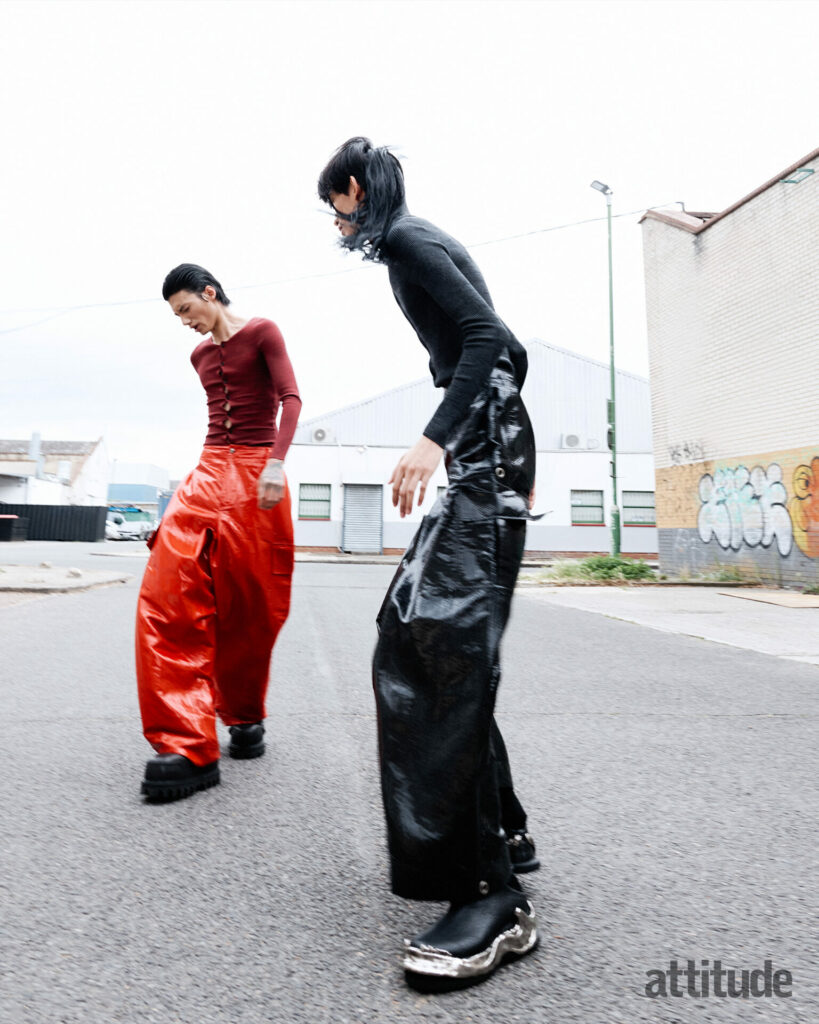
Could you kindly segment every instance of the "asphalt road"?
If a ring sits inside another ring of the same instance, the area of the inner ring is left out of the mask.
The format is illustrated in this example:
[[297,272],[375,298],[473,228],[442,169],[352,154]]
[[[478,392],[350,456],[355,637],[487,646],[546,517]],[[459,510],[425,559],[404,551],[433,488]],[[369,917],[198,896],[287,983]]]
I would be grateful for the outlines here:
[[[267,757],[250,763],[224,760],[222,785],[173,805],[145,806],[137,792],[148,748],[140,733],[132,666],[133,615],[142,559],[134,558],[133,583],[75,594],[42,596],[0,609],[0,693],[6,742],[0,843],[3,931],[0,940],[0,1021],[16,1024],[234,1024],[238,1022],[389,1024],[406,1021],[625,1024],[685,1021],[816,1021],[819,1017],[817,950],[817,678],[814,668],[541,602],[524,591],[517,595],[507,639],[498,715],[544,866],[524,881],[542,922],[540,950],[477,988],[444,996],[421,996],[405,988],[398,960],[402,940],[433,921],[439,906],[407,903],[388,893],[369,672],[375,617],[391,567],[298,564],[292,612],[274,655]],[[766,959],[793,973],[792,998],[646,998],[647,971],[668,968],[670,959],[721,960],[728,968],[761,968]],[[89,569],[107,560],[65,545],[60,556]]]

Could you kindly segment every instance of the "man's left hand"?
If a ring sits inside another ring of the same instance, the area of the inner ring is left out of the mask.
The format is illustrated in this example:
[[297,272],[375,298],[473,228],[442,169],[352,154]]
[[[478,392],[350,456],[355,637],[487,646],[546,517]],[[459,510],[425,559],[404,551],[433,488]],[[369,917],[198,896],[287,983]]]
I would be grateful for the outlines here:
[[443,448],[423,435],[420,440],[400,459],[388,482],[392,485],[392,493],[393,505],[399,507],[401,518],[411,513],[416,489],[420,486],[418,497],[419,507],[424,499],[427,483],[437,468],[443,455]]
[[285,487],[285,478],[282,460],[269,459],[258,479],[257,489],[258,497],[258,505],[260,509],[269,510],[276,506],[283,499]]

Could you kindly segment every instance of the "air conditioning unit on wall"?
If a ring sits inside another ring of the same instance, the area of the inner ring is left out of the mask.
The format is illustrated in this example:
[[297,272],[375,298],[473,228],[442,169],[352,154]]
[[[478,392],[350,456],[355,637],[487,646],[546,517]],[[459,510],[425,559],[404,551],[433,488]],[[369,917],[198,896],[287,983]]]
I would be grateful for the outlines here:
[[600,443],[598,439],[585,436],[575,432],[566,432],[561,435],[560,447],[563,449],[574,450],[593,450],[600,448]]
[[311,429],[311,435],[310,433],[311,442],[321,444],[335,443],[335,434],[328,428],[320,426],[316,426]]

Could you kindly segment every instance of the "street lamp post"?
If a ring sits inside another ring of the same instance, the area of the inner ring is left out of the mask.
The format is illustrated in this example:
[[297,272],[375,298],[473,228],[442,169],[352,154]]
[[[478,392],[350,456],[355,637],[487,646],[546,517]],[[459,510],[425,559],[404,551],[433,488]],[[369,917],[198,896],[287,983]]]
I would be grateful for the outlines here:
[[620,538],[620,513],[618,501],[616,443],[616,405],[615,382],[613,298],[612,247],[612,188],[601,182],[596,180],[591,183],[591,187],[605,195],[607,207],[608,245],[609,303],[610,363],[610,397],[607,404],[608,440],[611,453],[611,470],[613,503],[611,513],[611,546],[613,555],[619,556],[621,551]]

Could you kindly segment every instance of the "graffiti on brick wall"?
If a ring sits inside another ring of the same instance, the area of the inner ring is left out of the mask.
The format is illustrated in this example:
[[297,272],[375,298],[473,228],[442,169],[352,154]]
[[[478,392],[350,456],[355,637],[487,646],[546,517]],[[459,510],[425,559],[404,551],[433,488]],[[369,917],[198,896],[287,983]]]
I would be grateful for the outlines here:
[[719,469],[713,474],[702,475],[699,485],[700,508],[697,523],[699,537],[705,544],[714,539],[724,549],[738,551],[743,544],[752,547],[770,547],[775,541],[780,555],[787,556],[793,547],[794,535],[793,525],[787,504],[787,492],[783,482],[781,466],[773,462],[765,469],[759,465],[750,470],[741,465],[733,469]]
[[800,465],[794,470],[792,485],[794,495],[788,504],[795,542],[805,555],[811,558],[819,558],[819,457],[814,457],[809,465]]
[[688,462],[696,462],[703,461],[705,457],[704,452],[704,444],[700,442],[695,442],[690,441],[669,445],[668,449],[670,461],[675,465],[679,465]]

